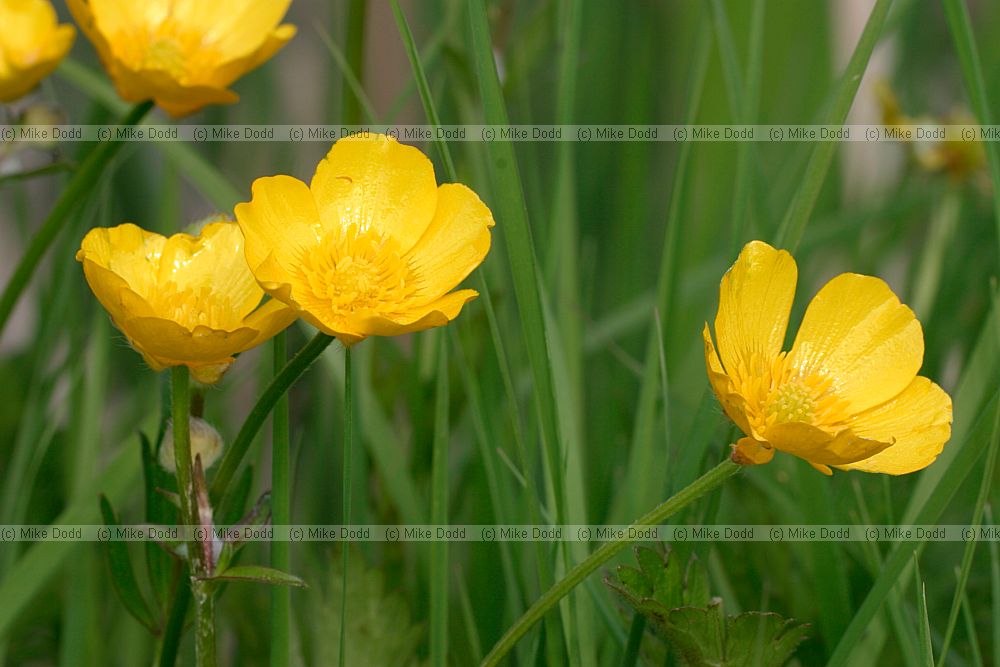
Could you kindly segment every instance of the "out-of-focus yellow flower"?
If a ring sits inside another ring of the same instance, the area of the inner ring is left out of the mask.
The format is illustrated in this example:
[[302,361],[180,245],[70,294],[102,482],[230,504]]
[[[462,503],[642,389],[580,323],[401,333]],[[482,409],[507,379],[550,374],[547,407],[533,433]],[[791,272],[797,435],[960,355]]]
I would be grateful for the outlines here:
[[747,434],[734,447],[733,459],[740,463],[767,463],[777,449],[800,457],[828,475],[831,467],[901,475],[921,469],[933,462],[950,436],[952,406],[950,397],[936,384],[916,374],[923,362],[923,332],[912,311],[898,300],[886,283],[878,278],[848,273],[835,277],[820,290],[808,306],[790,353],[781,351],[797,281],[797,266],[789,253],[757,240],[746,245],[721,282],[719,307],[715,322],[718,354],[707,324],[704,329],[705,356],[710,384],[728,416]]
[[208,223],[197,237],[182,233],[167,238],[130,224],[90,230],[77,253],[92,291],[111,316],[113,321],[155,371],[178,365],[188,366],[196,380],[208,384],[216,382],[234,360],[232,356],[266,341],[295,320],[295,312],[274,299],[257,308],[264,294],[249,271],[243,254],[243,237],[235,222],[220,220]]
[[296,33],[295,25],[280,24],[291,0],[67,0],[69,7],[81,28],[92,42],[121,96],[128,101],[139,102],[150,99],[172,116],[177,117],[191,113],[208,104],[234,103],[239,97],[227,88],[240,77],[268,60]]
[[[979,178],[981,184],[987,180],[985,172],[986,162],[985,149],[980,141],[951,141],[927,139],[909,141],[914,161],[925,171],[935,173],[944,173],[956,180]],[[955,125],[974,125],[978,122],[966,111],[956,111],[938,120],[930,116],[910,117],[903,112],[896,96],[890,87],[885,82],[877,84],[876,93],[882,111],[883,123],[888,126],[913,132],[920,126]]]
[[58,25],[55,11],[47,0],[0,0],[0,102],[9,102],[26,94],[54,69],[71,47],[75,36],[75,31],[70,24]]
[[256,179],[252,189],[252,201],[236,205],[235,214],[246,238],[246,258],[255,276],[266,292],[295,308],[305,320],[349,346],[371,335],[392,336],[444,325],[456,317],[465,303],[478,296],[474,290],[451,291],[484,259],[491,245],[492,214],[472,190],[461,184],[436,185],[432,163],[418,150],[382,135],[356,135],[338,141],[317,168],[310,185],[286,175]]

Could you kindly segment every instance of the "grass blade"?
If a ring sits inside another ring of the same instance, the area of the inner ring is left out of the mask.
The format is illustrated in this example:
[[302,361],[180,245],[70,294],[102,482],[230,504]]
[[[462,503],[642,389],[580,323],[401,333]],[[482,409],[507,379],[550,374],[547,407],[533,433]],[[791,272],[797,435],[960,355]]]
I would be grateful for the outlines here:
[[[832,160],[837,145],[836,141],[820,141],[813,150],[800,187],[784,217],[775,239],[775,245],[793,250],[797,248],[813,210]],[[877,0],[843,75],[823,124],[840,125],[845,122],[866,68],[881,33],[893,0]]]
[[[432,468],[431,524],[441,525],[448,524],[448,483],[449,397],[447,339],[443,332],[434,332],[438,339],[438,362]],[[431,543],[430,578],[430,660],[432,667],[444,667],[447,663],[448,635],[448,557],[448,540],[438,540]]]
[[924,582],[920,575],[919,561],[915,553],[913,559],[915,584],[917,589],[917,611],[919,630],[919,656],[921,667],[933,667],[934,663],[926,598],[926,590]]
[[[968,10],[963,0],[942,0],[943,6],[950,32],[955,43],[973,110],[981,125],[992,125],[993,121],[990,105],[987,96],[987,88]],[[993,187],[993,201],[995,222],[997,229],[997,244],[1000,249],[1000,155],[995,141],[988,141],[983,144],[988,160]]]
[[[977,536],[966,542],[955,592],[949,613],[937,667],[943,667],[948,651],[961,607],[962,598],[965,592],[978,540]],[[997,405],[991,441],[983,471],[983,476],[970,524],[977,533],[981,524],[986,503],[989,496],[996,467],[998,452],[1000,448],[1000,404]]]

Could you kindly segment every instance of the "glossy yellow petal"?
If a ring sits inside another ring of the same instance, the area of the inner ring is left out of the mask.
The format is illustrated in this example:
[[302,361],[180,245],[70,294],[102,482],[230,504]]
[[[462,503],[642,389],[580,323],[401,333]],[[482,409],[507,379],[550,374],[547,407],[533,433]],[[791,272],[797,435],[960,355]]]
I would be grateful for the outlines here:
[[[304,183],[292,177],[282,175],[257,179],[253,184],[251,202],[236,204],[235,215],[245,238],[245,248],[246,260],[259,282],[289,283],[291,275],[299,273],[299,261],[306,250],[317,245],[321,239],[323,232],[313,195]],[[262,275],[259,271],[269,256],[274,260],[262,268],[268,269],[268,275]]]
[[247,349],[256,336],[256,332],[248,327],[242,327],[234,331],[221,331],[202,326],[197,327],[192,331],[171,320],[155,317],[138,317],[121,323],[123,331],[137,348],[143,352],[160,360],[170,361],[170,365],[220,363],[229,359],[238,351]]
[[142,297],[133,291],[125,280],[113,272],[89,259],[81,259],[86,280],[91,289],[103,307],[107,310],[115,324],[121,328],[121,322],[136,317],[151,317],[155,316],[153,309]]
[[490,230],[495,224],[491,212],[473,191],[461,184],[444,184],[438,190],[437,205],[434,217],[426,230],[408,255],[409,264],[417,278],[419,285],[415,299],[430,301],[453,289],[467,277],[469,273],[482,263],[490,248],[491,242]]
[[465,304],[477,297],[478,293],[473,290],[461,290],[446,295],[415,315],[411,313],[404,316],[390,315],[374,316],[361,319],[359,328],[365,335],[384,336],[395,336],[446,325],[458,315]]
[[395,139],[377,134],[350,136],[335,143],[324,160],[318,166],[310,186],[324,227],[346,229],[352,225],[362,232],[373,229],[397,242],[399,252],[404,254],[411,249],[427,228],[434,216],[438,196],[433,167],[429,159],[416,148],[398,143]]
[[708,324],[706,323],[703,330],[704,349],[707,371],[712,389],[727,415],[745,434],[750,435],[751,431],[745,412],[743,399],[733,389],[732,382],[722,367],[712,340]]
[[889,400],[903,391],[916,375],[923,360],[923,337],[921,328],[912,311],[900,302],[885,282],[877,278],[853,274],[843,274],[834,278],[822,288],[809,305],[789,357],[790,364],[806,376],[812,374],[830,379],[832,391],[845,402],[849,413],[860,412]]
[[250,349],[268,340],[294,322],[298,316],[295,309],[273,298],[264,304],[245,319],[244,325],[257,332],[255,338],[243,349]]
[[80,261],[87,259],[121,277],[131,290],[143,296],[154,291],[155,279],[159,271],[160,257],[167,239],[161,235],[144,230],[130,222],[111,228],[95,228],[90,230],[84,238],[77,256]]
[[761,241],[754,241],[744,247],[735,263],[723,277],[720,287],[719,307],[715,323],[715,331],[721,361],[727,373],[753,376],[760,375],[781,350],[797,282],[797,268],[794,260],[788,252],[776,249]]
[[196,238],[187,234],[175,234],[166,241],[161,252],[157,281],[160,286],[174,284],[179,291],[191,290],[196,293],[208,289],[216,303],[223,304],[229,316],[234,322],[238,322],[251,313],[260,302],[264,293],[248,269],[243,250],[244,238],[237,224],[226,221],[207,223]]
[[889,447],[891,443],[860,437],[847,428],[833,435],[812,425],[800,422],[789,422],[774,425],[768,428],[766,434],[767,441],[778,449],[797,456],[817,465],[842,465],[868,458]]
[[904,391],[890,401],[852,417],[847,424],[859,436],[893,442],[891,446],[869,458],[843,466],[843,468],[898,475],[917,471],[931,464],[938,456],[951,435],[952,405],[950,397],[937,385],[925,377],[917,376]]

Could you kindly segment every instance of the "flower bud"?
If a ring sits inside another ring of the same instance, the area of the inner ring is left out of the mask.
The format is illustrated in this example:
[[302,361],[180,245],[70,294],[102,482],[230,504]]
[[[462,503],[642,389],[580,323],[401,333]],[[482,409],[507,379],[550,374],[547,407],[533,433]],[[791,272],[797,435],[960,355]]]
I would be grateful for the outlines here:
[[[200,455],[203,468],[207,470],[218,459],[222,452],[224,443],[222,438],[216,429],[203,419],[191,416],[190,421],[190,445],[192,462]],[[171,473],[176,473],[173,424],[169,423],[167,427],[159,453],[159,464]]]

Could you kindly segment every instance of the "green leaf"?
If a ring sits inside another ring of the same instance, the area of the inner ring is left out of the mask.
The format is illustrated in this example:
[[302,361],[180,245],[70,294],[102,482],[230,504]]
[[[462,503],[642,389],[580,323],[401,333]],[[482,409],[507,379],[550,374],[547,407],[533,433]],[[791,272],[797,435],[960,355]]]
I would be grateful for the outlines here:
[[[177,515],[175,507],[156,490],[172,488],[174,480],[157,462],[151,443],[144,433],[140,432],[140,439],[145,497],[145,522],[156,525],[176,525]],[[157,543],[150,541],[144,544],[148,576],[151,583],[154,595],[161,608],[168,597],[172,583],[174,563],[170,555]]]
[[[138,585],[128,552],[127,541],[109,540],[104,543],[104,551],[109,567],[114,589],[128,612],[151,632],[156,633],[156,624]],[[115,528],[121,526],[107,498],[103,493],[100,497],[100,507],[104,524],[110,528]]]
[[222,572],[211,577],[206,577],[205,580],[238,581],[244,581],[272,585],[282,585],[298,587],[307,587],[306,583],[298,577],[269,567],[250,565],[232,566]]
[[704,607],[710,604],[708,572],[696,555],[692,554],[687,570],[684,587],[684,604],[697,607]]
[[727,627],[727,665],[742,665],[759,667],[784,665],[806,637],[809,626],[770,612],[748,612],[730,618]]
[[725,644],[725,617],[721,600],[717,600],[706,608],[682,607],[671,611],[662,630],[673,646],[683,657],[686,663],[694,667],[721,666],[725,664],[726,649]]
[[[406,597],[396,592],[386,590],[384,574],[375,568],[368,568],[360,551],[351,551],[351,575],[347,581],[346,594],[345,665],[378,665],[388,667],[414,667],[419,664],[417,651],[426,633],[422,625],[413,624]],[[329,573],[325,580],[309,591],[308,622],[301,625],[304,632],[311,633],[304,642],[310,647],[312,656],[307,664],[336,665],[340,654],[340,633],[336,630],[341,624],[341,598],[343,591],[341,556],[337,554],[314,565],[310,570]]]
[[648,547],[636,547],[634,552],[641,569],[621,565],[617,570],[617,579],[608,578],[605,582],[626,604],[645,617],[650,628],[667,642],[691,667],[779,667],[787,661],[805,637],[808,626],[770,612],[749,612],[734,616],[726,616],[721,598],[710,598],[707,570],[694,555],[689,559],[682,585],[681,576],[682,566],[669,550],[663,556]]

